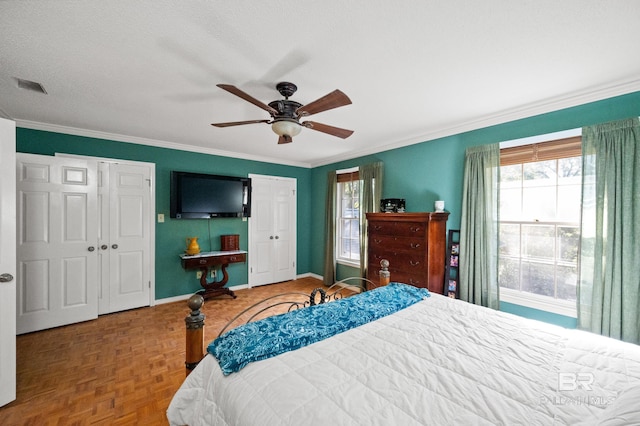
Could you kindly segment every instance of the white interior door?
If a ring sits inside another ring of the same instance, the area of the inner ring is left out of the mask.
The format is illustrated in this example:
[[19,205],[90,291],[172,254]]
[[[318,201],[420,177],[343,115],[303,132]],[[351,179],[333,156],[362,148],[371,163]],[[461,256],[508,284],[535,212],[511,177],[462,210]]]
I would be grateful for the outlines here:
[[109,192],[108,203],[109,217],[108,232],[102,232],[100,246],[102,254],[108,253],[108,261],[109,313],[150,305],[150,259],[151,255],[150,240],[152,223],[150,216],[151,177],[149,167],[115,163],[109,164],[101,163],[109,169]]
[[75,159],[18,153],[16,158],[17,174],[17,257],[18,267],[17,298],[17,334],[24,333],[97,318],[98,313],[97,290],[97,207],[96,162]]
[[252,183],[251,216],[249,220],[249,287],[272,283],[273,282],[273,267],[275,254],[273,250],[273,241],[274,237],[273,226],[275,211],[274,207],[275,201],[272,196],[271,183],[270,179],[252,177]]
[[153,305],[155,300],[155,221],[155,164],[143,162],[62,154],[55,154],[60,157],[84,159],[98,162],[98,276],[98,311],[99,315],[145,306]]
[[16,399],[16,256],[16,233],[15,160],[15,122],[0,118],[0,265],[0,407]]
[[296,235],[296,181],[288,179],[276,179],[273,184],[272,189],[275,201],[275,217],[273,218],[275,263],[273,273],[274,273],[273,282],[278,282],[295,279],[296,275],[295,261],[296,257],[296,247],[295,243]]
[[252,182],[252,212],[249,221],[249,287],[295,279],[296,273],[296,179],[254,175],[250,175]]

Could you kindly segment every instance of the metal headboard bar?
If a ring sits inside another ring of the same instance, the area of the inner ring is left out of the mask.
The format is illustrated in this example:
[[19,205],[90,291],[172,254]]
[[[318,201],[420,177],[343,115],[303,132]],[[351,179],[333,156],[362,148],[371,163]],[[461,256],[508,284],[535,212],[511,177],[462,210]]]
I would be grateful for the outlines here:
[[[287,312],[293,310],[324,303],[334,300],[338,300],[348,296],[343,293],[346,291],[350,291],[356,294],[374,286],[373,282],[365,278],[357,277],[349,277],[335,283],[326,289],[318,287],[309,294],[298,292],[289,292],[271,296],[264,299],[246,308],[233,317],[219,332],[218,337],[223,334],[235,324],[238,319],[246,315],[262,305],[272,300],[293,296],[304,297],[304,300],[287,300],[269,304],[261,308],[250,316],[244,324],[248,324],[261,314],[282,305],[289,305]],[[316,299],[319,292],[320,300]],[[357,283],[350,283],[355,280]]]
[[247,323],[251,322],[255,317],[264,312],[277,306],[285,305],[289,304],[290,306],[287,312],[291,311],[295,305],[296,309],[302,305],[303,307],[309,304],[308,294],[300,292],[287,292],[266,298],[246,308],[233,317],[221,330],[218,336],[222,335],[235,322],[240,318],[257,307],[271,300],[289,296],[302,296],[308,299],[304,301],[283,301],[271,304],[261,309],[251,316],[246,322]]

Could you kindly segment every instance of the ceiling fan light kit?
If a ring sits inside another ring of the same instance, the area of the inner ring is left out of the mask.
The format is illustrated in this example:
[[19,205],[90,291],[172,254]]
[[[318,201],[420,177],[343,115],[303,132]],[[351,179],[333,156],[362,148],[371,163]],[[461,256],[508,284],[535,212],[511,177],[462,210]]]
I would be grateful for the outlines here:
[[251,103],[268,112],[273,120],[254,120],[220,123],[211,123],[216,127],[226,127],[249,124],[262,123],[271,124],[272,130],[279,136],[278,144],[289,143],[293,141],[292,137],[298,135],[304,127],[345,139],[351,135],[353,131],[310,121],[300,123],[300,117],[304,117],[331,109],[351,104],[351,100],[340,90],[336,90],[306,105],[288,99],[297,91],[297,85],[287,82],[280,82],[275,87],[285,99],[273,101],[267,105],[234,86],[226,84],[218,84],[217,86]]
[[285,119],[275,120],[272,124],[272,129],[277,135],[282,136],[288,135],[292,137],[297,135],[302,131],[302,127],[297,121]]

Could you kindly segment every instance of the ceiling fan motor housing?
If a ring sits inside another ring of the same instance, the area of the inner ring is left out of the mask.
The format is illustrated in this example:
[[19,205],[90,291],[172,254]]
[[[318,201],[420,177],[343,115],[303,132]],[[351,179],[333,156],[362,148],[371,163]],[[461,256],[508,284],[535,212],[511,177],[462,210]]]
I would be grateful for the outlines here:
[[295,101],[287,100],[278,100],[269,103],[268,105],[278,111],[278,114],[273,117],[275,120],[283,118],[288,119],[296,120],[297,122],[298,117],[295,111],[303,105]]

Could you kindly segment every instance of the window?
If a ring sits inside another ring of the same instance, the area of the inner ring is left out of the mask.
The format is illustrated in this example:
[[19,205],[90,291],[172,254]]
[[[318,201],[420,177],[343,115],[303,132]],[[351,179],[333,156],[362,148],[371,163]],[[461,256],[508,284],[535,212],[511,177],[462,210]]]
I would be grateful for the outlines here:
[[336,241],[336,257],[338,262],[344,263],[354,266],[360,266],[360,185],[358,170],[345,173],[339,173],[337,177],[337,194]]
[[581,165],[580,136],[556,141],[501,149],[499,280],[502,300],[575,317],[575,306],[578,275],[578,254],[580,237]]

